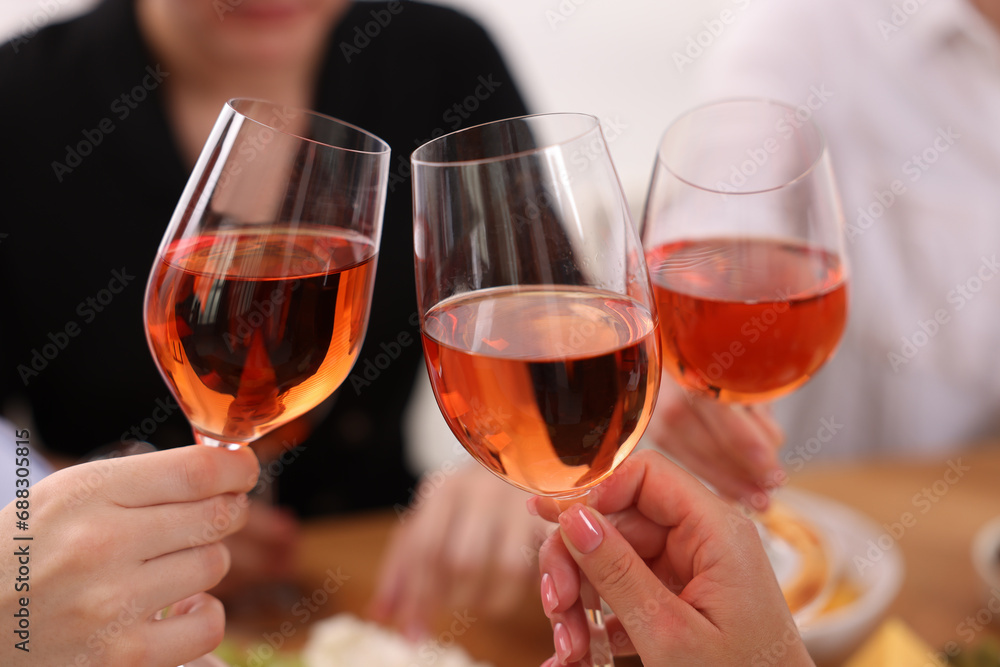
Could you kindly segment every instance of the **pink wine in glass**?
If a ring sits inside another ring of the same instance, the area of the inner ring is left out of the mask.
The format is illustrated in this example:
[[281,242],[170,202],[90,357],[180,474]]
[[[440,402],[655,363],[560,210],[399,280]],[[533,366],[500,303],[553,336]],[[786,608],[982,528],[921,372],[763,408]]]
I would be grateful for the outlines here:
[[448,424],[467,448],[483,465],[518,486],[534,493],[576,495],[597,483],[631,452],[649,420],[659,382],[656,324],[647,307],[627,297],[586,288],[538,287],[501,287],[468,293],[440,303],[427,312],[422,326],[425,354],[434,391]]
[[743,403],[768,400],[787,393],[803,384],[834,352],[846,323],[847,295],[845,275],[837,254],[784,240],[716,238],[672,243],[653,248],[646,256],[659,312],[664,365],[683,387],[728,401]]
[[374,245],[365,237],[327,228],[295,228],[232,233],[220,232],[174,241],[159,259],[147,300],[146,318],[149,343],[167,381],[201,439],[205,436],[228,443],[247,443],[316,406],[337,388],[352,367],[364,337],[376,261]]

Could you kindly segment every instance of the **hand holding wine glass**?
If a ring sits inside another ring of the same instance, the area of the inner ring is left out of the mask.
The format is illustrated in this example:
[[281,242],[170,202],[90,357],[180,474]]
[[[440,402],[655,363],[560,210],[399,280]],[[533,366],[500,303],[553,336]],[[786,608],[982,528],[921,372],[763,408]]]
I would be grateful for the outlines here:
[[637,653],[646,667],[673,667],[677,665],[710,665],[720,667],[772,664],[787,667],[813,667],[751,521],[658,453],[649,450],[638,452],[592,492],[587,506],[563,511],[549,499],[533,498],[530,505],[544,518],[560,524],[560,531],[550,536],[540,551],[539,564],[551,592],[546,612],[563,638],[559,652],[542,667],[572,664],[587,651],[586,620],[578,598],[580,570],[587,575],[615,613],[608,623],[618,653]]
[[145,331],[155,362],[190,423],[198,443],[237,450],[316,407],[344,381],[360,350],[367,324],[387,186],[389,147],[385,142],[358,128],[319,114],[252,99],[234,99],[224,107],[184,191],[158,251],[145,296]]
[[[750,495],[749,479],[756,483],[775,463],[766,443],[780,443],[780,432],[766,416],[742,406],[772,400],[801,386],[832,356],[846,325],[848,269],[844,252],[842,211],[823,137],[814,123],[795,120],[793,108],[764,100],[733,100],[703,106],[682,116],[666,132],[660,146],[643,221],[643,241],[659,308],[665,369],[692,399],[690,411],[675,402],[657,441],[693,469],[733,495]],[[712,408],[704,398],[731,405]]]
[[[0,663],[6,666],[79,665],[174,667],[181,661],[192,660],[214,649],[222,639],[225,620],[220,601],[203,592],[218,583],[229,567],[230,555],[222,540],[241,529],[248,517],[246,495],[258,479],[258,463],[252,451],[232,452],[193,446],[87,462],[56,471],[30,488],[32,541],[14,542],[0,557],[0,571],[10,575],[12,584],[0,592],[0,610],[12,619],[29,597],[30,631],[0,646]],[[25,564],[14,544],[30,554],[30,582],[16,591],[12,579]],[[18,510],[15,501],[0,509],[0,518],[13,527]],[[14,646],[24,639],[27,652]],[[169,606],[167,619],[159,612]]]
[[[549,114],[495,122],[450,134],[423,145],[413,154],[416,274],[425,357],[435,397],[451,429],[474,458],[503,479],[525,490],[577,503],[588,490],[610,474],[633,449],[647,423],[654,404],[660,376],[656,313],[641,249],[597,120],[580,114]],[[598,598],[588,598],[592,639],[590,665],[612,665]]]

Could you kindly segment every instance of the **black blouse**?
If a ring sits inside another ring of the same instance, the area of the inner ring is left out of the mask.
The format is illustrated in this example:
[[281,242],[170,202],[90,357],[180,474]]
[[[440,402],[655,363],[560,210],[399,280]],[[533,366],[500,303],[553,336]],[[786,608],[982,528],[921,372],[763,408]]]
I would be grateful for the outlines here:
[[[142,302],[147,277],[160,241],[188,176],[167,121],[158,85],[169,75],[145,49],[130,0],[107,0],[89,14],[0,46],[0,319],[0,394],[8,409],[19,400],[31,404],[39,438],[56,452],[81,457],[98,447],[137,437],[164,448],[192,442],[190,430],[152,361],[143,333]],[[279,477],[282,499],[306,514],[362,509],[406,501],[414,481],[404,467],[401,416],[422,361],[416,312],[412,249],[412,209],[409,156],[414,148],[433,136],[465,126],[526,113],[525,106],[498,51],[480,26],[452,10],[406,1],[355,4],[331,34],[315,100],[315,109],[367,129],[389,142],[394,150],[371,320],[352,380],[345,381],[330,413]],[[386,364],[386,348],[398,354]]]

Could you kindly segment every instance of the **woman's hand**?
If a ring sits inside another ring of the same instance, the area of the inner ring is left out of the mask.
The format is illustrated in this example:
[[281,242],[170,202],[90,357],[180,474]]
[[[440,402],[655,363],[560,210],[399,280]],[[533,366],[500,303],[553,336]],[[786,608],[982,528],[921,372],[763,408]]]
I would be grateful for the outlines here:
[[420,638],[427,630],[426,624],[436,611],[446,608],[457,609],[473,608],[495,617],[512,611],[532,582],[537,581],[533,558],[548,529],[546,523],[528,514],[523,504],[528,494],[500,480],[476,463],[457,466],[453,464],[424,478],[411,508],[402,516],[386,556],[371,610],[376,620],[395,623],[412,639]]
[[554,500],[537,498],[529,504],[549,521],[558,521],[560,530],[545,541],[540,554],[542,604],[551,621],[557,653],[546,665],[571,664],[584,658],[589,649],[589,630],[579,596],[581,569],[615,613],[608,621],[609,636],[616,653],[638,653],[647,667],[780,665],[786,667],[812,665],[775,578],[753,523],[694,479],[655,452],[643,451],[624,463],[616,473],[590,493],[587,506],[575,505],[560,514]]
[[[200,445],[83,464],[56,472],[32,487],[27,498],[30,513],[29,530],[19,534],[33,539],[14,542],[0,556],[0,615],[8,619],[26,618],[29,653],[15,648],[13,639],[0,645],[0,662],[4,665],[72,665],[80,667],[174,667],[212,651],[223,638],[224,614],[220,602],[201,592],[218,584],[229,568],[230,554],[220,540],[238,531],[246,522],[248,502],[244,494],[255,486],[259,468],[254,454],[246,448],[235,452]],[[15,501],[0,510],[0,525],[13,529],[18,511]],[[19,575],[24,577],[24,588],[14,590]]]

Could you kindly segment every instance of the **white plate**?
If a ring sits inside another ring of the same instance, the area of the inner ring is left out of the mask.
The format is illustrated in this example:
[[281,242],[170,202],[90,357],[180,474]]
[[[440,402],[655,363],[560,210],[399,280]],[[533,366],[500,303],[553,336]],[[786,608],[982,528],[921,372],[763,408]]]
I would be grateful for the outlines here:
[[984,596],[988,600],[995,595],[1000,588],[1000,516],[985,523],[977,532],[972,542],[972,559],[975,569],[984,585]]
[[875,629],[886,610],[898,593],[902,583],[904,567],[899,545],[879,525],[863,514],[834,500],[798,489],[784,488],[775,496],[813,524],[825,537],[831,548],[831,562],[840,567],[840,572],[859,592],[859,597],[851,603],[830,613],[809,619],[796,619],[804,641],[812,657],[819,662],[835,662],[846,657]]

